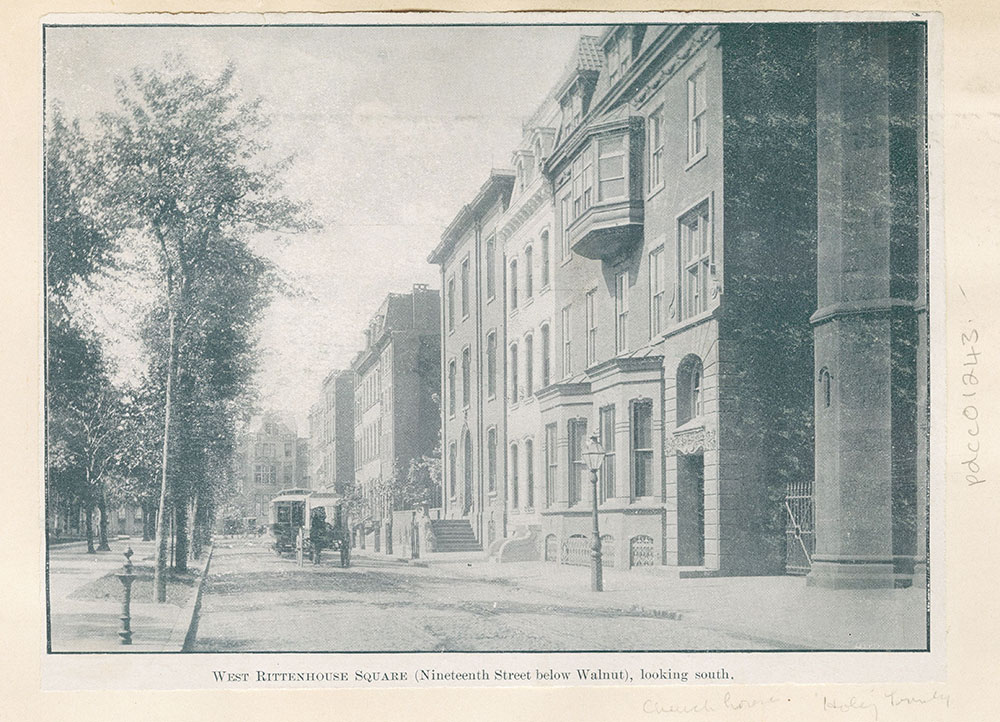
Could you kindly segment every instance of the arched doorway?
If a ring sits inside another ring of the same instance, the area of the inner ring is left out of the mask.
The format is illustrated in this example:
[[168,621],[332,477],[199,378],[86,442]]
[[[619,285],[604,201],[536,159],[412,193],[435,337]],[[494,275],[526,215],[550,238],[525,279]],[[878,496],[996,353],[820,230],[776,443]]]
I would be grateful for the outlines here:
[[467,429],[463,436],[463,465],[464,483],[463,506],[463,516],[469,515],[472,509],[473,495],[473,451],[470,433]]

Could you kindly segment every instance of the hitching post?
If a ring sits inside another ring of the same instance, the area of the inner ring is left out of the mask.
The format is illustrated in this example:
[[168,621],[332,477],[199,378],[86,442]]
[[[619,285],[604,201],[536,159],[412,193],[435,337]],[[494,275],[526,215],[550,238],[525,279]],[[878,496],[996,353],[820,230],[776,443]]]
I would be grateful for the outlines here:
[[122,629],[118,633],[121,639],[121,645],[131,645],[132,641],[132,632],[130,628],[130,609],[131,587],[134,580],[133,565],[131,561],[131,557],[134,553],[130,545],[124,553],[125,561],[123,572],[117,575],[124,587],[124,597],[122,607],[122,613],[120,618],[122,622]]

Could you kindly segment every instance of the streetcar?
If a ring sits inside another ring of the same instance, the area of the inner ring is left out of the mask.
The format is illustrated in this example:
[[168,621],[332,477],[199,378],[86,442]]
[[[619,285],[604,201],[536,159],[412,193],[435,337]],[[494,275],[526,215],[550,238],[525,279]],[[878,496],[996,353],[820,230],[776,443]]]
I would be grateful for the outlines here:
[[[304,554],[312,554],[312,539],[321,534],[324,540],[323,548],[338,551],[347,541],[347,515],[343,498],[333,493],[297,488],[281,490],[269,505],[269,532],[274,541],[273,548],[278,555],[296,552],[300,529],[302,534]],[[325,520],[326,528],[313,534],[313,521]]]

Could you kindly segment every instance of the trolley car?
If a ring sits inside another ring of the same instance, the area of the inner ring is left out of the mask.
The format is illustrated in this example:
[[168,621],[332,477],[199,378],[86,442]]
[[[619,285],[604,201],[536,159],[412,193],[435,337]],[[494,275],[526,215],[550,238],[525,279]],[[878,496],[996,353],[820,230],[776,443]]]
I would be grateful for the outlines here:
[[311,553],[312,521],[317,515],[317,510],[322,509],[327,527],[327,540],[323,548],[338,551],[346,539],[347,517],[343,499],[335,494],[305,489],[287,489],[282,491],[269,503],[269,531],[274,541],[273,548],[277,554],[294,553],[297,548],[297,541],[301,528],[303,541],[303,553]]

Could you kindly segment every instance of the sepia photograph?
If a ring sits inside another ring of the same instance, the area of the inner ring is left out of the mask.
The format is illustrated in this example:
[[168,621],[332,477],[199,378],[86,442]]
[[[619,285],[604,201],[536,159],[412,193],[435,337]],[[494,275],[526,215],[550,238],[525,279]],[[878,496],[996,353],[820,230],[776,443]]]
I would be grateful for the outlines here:
[[[78,17],[43,24],[44,448],[46,652],[50,655],[146,653],[420,653],[930,652],[932,610],[945,589],[929,565],[932,473],[931,394],[931,267],[928,132],[928,25],[922,17],[686,22],[607,22],[614,14],[576,13],[564,23],[517,14],[498,23],[475,16],[282,24],[228,20],[126,22]],[[642,668],[652,681],[678,674],[658,657]]]

